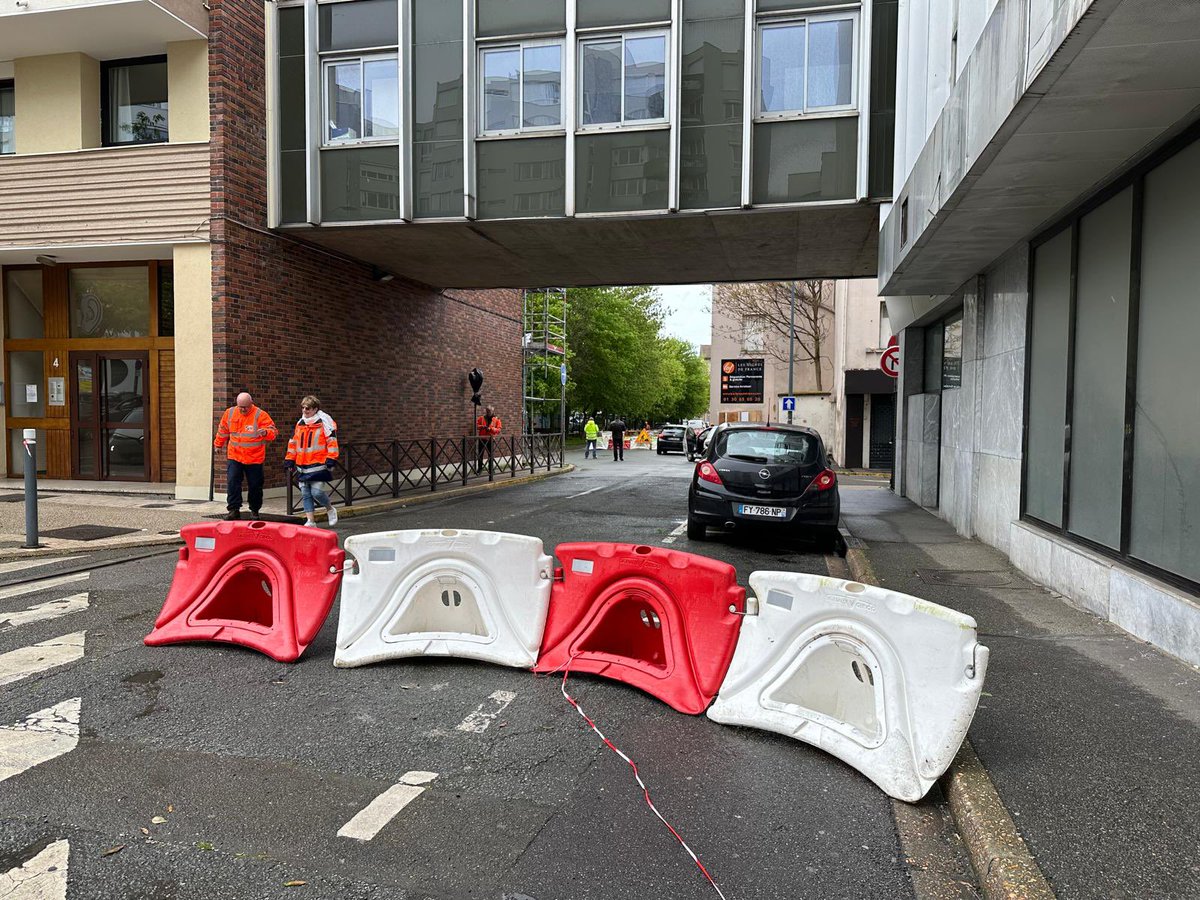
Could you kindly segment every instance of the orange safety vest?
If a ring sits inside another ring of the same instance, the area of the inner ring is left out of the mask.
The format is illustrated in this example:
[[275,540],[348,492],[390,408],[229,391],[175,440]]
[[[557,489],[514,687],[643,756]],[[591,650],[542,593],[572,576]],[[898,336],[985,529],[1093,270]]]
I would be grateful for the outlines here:
[[227,453],[229,459],[246,464],[261,464],[265,459],[265,443],[276,439],[278,431],[270,416],[264,410],[252,405],[245,413],[237,405],[226,410],[221,419],[214,445],[218,448],[224,447],[228,441],[229,447]]
[[501,418],[497,415],[493,415],[490,426],[488,424],[485,416],[481,415],[476,419],[477,434],[481,437],[491,437],[499,434],[502,427]]
[[339,457],[339,448],[336,422],[331,422],[330,433],[327,434],[323,422],[319,420],[312,424],[306,424],[302,419],[297,422],[293,435],[289,441],[286,459],[294,461],[301,480],[328,480],[326,462]]

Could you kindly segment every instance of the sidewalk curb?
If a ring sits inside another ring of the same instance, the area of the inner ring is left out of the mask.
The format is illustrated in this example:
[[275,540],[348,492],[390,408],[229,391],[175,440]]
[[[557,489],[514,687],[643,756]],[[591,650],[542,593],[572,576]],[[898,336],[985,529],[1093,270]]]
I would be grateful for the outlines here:
[[[424,504],[439,500],[451,499],[501,489],[507,487],[528,484],[573,472],[576,467],[571,464],[558,469],[527,475],[471,485],[451,490],[433,491],[362,506],[340,507],[338,512],[339,520],[352,518]],[[154,536],[143,539],[110,544],[99,544],[89,547],[45,547],[31,550],[20,548],[0,550],[0,561],[49,558],[99,551],[117,550],[182,544],[182,539],[178,535],[170,536]],[[316,517],[323,520],[325,514],[321,510]]]
[[[949,768],[939,781],[964,844],[981,891],[986,900],[1054,900],[1055,895],[1018,831],[987,772],[967,738]],[[838,527],[846,547],[846,561],[854,580],[879,587],[879,579],[866,553],[864,544],[843,527]]]

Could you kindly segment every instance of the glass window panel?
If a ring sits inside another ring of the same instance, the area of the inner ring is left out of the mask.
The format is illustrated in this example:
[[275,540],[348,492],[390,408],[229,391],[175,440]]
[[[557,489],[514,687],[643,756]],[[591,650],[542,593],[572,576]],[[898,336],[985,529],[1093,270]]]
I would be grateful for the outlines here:
[[280,149],[284,151],[304,149],[306,136],[305,61],[303,57],[292,57],[279,59],[279,129]]
[[1062,525],[1063,476],[1069,306],[1071,267],[1071,235],[1069,228],[1033,250],[1033,287],[1029,384],[1026,474],[1026,513],[1055,526]]
[[730,208],[741,206],[741,156],[742,134],[739,124],[703,127],[685,127],[681,129],[680,150],[680,202],[683,209]]
[[5,280],[5,292],[6,336],[11,339],[24,338],[38,339],[45,337],[44,322],[44,305],[42,271],[37,269],[8,270]]
[[278,10],[278,40],[280,57],[287,57],[304,56],[304,11],[302,7],[287,7]]
[[10,154],[15,152],[15,95],[13,83],[0,84],[0,154]]
[[413,43],[417,45],[445,42],[458,42],[462,40],[463,15],[461,5],[449,0],[413,0]]
[[307,221],[306,174],[307,164],[305,150],[281,152],[279,178],[281,202],[281,218],[283,223],[301,223]]
[[852,101],[852,86],[853,42],[854,28],[852,18],[812,22],[809,26],[807,80],[807,109],[814,109],[850,105]]
[[483,64],[484,91],[483,104],[484,127],[486,131],[517,130],[520,124],[520,108],[519,101],[521,52],[518,47],[484,51]]
[[140,479],[144,477],[146,465],[145,430],[141,428],[123,427],[118,429],[105,430],[106,477],[121,479]]
[[589,135],[576,137],[576,208],[582,212],[610,212],[666,209],[668,201],[669,133],[666,129]]
[[742,121],[742,82],[744,57],[742,50],[744,27],[741,18],[710,20],[695,23],[685,22],[683,29],[683,52],[681,68],[681,121],[683,125],[711,125],[736,123]]
[[545,138],[480,142],[477,147],[478,181],[478,211],[480,219],[560,215],[564,215],[565,163],[565,139],[557,136]]
[[665,81],[666,37],[662,35],[641,37],[633,37],[625,39],[625,121],[663,119],[666,115],[665,104]]
[[665,22],[671,18],[671,0],[577,0],[577,27],[610,26],[617,26],[653,22]]
[[839,199],[851,199],[855,196],[857,172],[857,118],[848,117],[811,120],[785,121],[756,124],[753,143],[752,198],[755,203],[798,202]]
[[562,46],[558,44],[527,47],[523,49],[522,127],[552,127],[561,125]]
[[160,337],[174,337],[174,294],[173,265],[160,262],[158,266],[158,333]]
[[581,50],[582,62],[582,124],[589,125],[621,122],[622,45],[620,40],[584,43]]
[[96,446],[97,428],[81,428],[76,431],[77,459],[77,467],[72,474],[81,478],[97,478],[96,453]]
[[1200,357],[1195,348],[1195,337],[1200,331],[1200,306],[1195,297],[1195,285],[1200,282],[1200,215],[1200,145],[1197,141],[1146,175],[1142,244],[1138,342],[1136,411],[1134,430],[1133,491],[1130,552],[1142,560],[1195,581],[1200,581],[1200,390]]
[[740,17],[744,14],[744,0],[684,0],[683,7],[683,17],[686,22],[708,19]]
[[363,133],[365,138],[385,138],[399,136],[399,123],[398,66],[395,58],[363,61]]
[[8,415],[14,417],[45,417],[45,395],[44,357],[42,351],[13,351],[8,354],[9,366],[10,390]]
[[326,106],[327,124],[326,141],[331,144],[359,140],[362,136],[362,69],[358,60],[332,64],[326,66]]
[[477,36],[482,37],[507,36],[537,32],[549,32],[565,29],[565,0],[477,0]]
[[98,337],[148,337],[150,300],[149,274],[146,266],[71,268],[68,274],[70,317],[70,334],[71,338]]
[[318,6],[319,26],[319,50],[323,51],[347,50],[395,46],[398,42],[398,13],[397,0],[355,0],[351,2],[322,4]]
[[108,109],[106,143],[113,144],[164,142],[168,140],[168,101],[166,60],[106,67]]
[[399,152],[396,146],[351,148],[322,151],[320,156],[321,210],[323,221],[362,221],[395,219],[399,217]]
[[462,43],[456,42],[416,47],[414,51],[414,140],[419,141],[461,139],[463,123],[462,84]]
[[804,106],[805,48],[805,23],[795,23],[786,25],[762,28],[761,37],[760,108],[765,113],[792,111],[802,111]]
[[413,154],[414,170],[414,214],[416,218],[431,218],[460,216],[464,215],[463,176],[463,149],[462,140],[417,143],[414,147]]
[[1071,446],[1070,498],[1068,525],[1071,532],[1120,550],[1123,476],[1124,434],[1132,208],[1132,189],[1127,189],[1080,221],[1078,260]]
[[960,389],[962,381],[963,322],[961,311],[943,321],[941,384],[942,390]]
[[[10,470],[14,476],[24,476],[24,463],[27,457],[23,442],[23,429],[15,428],[9,430],[9,448]],[[36,429],[36,446],[37,470],[38,474],[43,475],[47,473],[47,451],[46,432],[41,429]]]
[[830,0],[757,0],[757,9],[760,13],[770,11],[786,11],[830,6]]

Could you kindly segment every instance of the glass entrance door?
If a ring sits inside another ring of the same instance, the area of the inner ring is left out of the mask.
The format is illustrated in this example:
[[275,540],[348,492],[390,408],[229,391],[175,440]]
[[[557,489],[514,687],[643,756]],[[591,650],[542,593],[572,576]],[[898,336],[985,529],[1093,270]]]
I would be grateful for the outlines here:
[[146,420],[149,375],[148,354],[143,352],[71,352],[73,385],[71,406],[72,432],[73,477],[82,479],[144,481],[149,479],[149,438]]

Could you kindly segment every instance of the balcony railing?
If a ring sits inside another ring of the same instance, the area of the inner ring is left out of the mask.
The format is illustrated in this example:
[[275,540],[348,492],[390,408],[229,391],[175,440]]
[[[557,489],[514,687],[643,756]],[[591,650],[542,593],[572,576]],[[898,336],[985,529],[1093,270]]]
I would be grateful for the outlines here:
[[[429,438],[420,440],[342,443],[338,462],[328,489],[331,500],[338,505],[351,506],[364,500],[400,497],[403,493],[417,491],[437,491],[440,486],[458,485],[465,486],[474,480],[489,482],[562,466],[564,462],[562,435],[502,436],[490,440],[476,437]],[[287,509],[291,515],[301,510],[298,486],[294,479],[289,479],[287,486]]]

